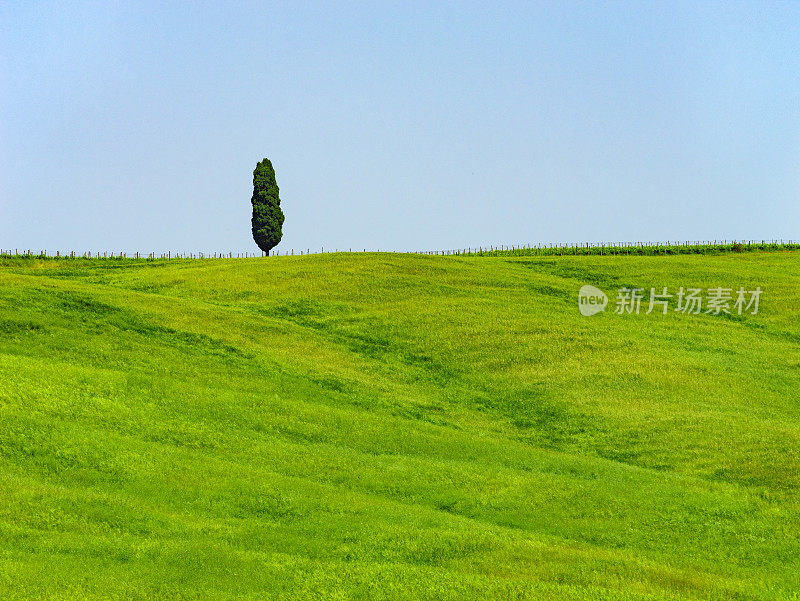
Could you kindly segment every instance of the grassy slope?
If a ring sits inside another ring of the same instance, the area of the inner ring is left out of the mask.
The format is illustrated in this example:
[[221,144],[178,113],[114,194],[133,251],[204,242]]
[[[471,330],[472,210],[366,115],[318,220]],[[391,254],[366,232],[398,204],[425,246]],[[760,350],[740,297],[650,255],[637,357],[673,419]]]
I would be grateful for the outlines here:
[[[4,260],[0,265],[0,598],[119,599],[345,598],[782,599],[800,589],[800,259],[796,254],[670,257],[463,258],[368,254],[238,260],[153,262]],[[612,291],[621,286],[760,286],[765,290],[760,314],[743,318],[680,315],[580,317],[574,298],[584,282]]]

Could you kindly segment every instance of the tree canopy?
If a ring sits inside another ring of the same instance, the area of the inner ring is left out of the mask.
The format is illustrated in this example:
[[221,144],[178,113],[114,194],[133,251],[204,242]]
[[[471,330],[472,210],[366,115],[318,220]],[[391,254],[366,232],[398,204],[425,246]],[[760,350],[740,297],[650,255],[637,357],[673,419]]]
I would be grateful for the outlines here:
[[253,238],[259,248],[268,255],[270,250],[280,242],[282,237],[282,227],[285,217],[280,207],[279,189],[276,181],[275,172],[270,160],[265,158],[257,164],[253,174],[253,194],[251,200],[253,212],[251,221]]

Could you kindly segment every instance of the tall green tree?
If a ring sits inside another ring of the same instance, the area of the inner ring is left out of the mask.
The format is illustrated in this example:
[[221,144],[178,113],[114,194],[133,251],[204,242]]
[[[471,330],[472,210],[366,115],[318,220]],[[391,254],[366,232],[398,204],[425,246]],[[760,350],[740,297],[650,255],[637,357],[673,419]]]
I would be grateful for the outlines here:
[[253,210],[251,223],[253,239],[262,251],[269,255],[269,251],[281,241],[282,235],[282,227],[285,217],[280,207],[279,190],[276,180],[274,169],[270,160],[265,158],[257,164],[253,174],[253,193],[251,201]]

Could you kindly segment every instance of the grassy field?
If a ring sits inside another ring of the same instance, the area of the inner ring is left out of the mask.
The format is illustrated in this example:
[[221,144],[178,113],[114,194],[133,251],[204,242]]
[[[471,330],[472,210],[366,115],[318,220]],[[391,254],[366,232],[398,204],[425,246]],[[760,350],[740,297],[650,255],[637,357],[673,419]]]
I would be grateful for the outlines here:
[[[1,259],[0,264],[0,599],[611,599],[800,599],[800,254],[747,253],[721,256],[474,257],[368,254],[195,261]],[[613,314],[613,308],[587,319],[577,311],[577,290],[592,283],[613,296],[619,287],[762,287],[758,315]]]

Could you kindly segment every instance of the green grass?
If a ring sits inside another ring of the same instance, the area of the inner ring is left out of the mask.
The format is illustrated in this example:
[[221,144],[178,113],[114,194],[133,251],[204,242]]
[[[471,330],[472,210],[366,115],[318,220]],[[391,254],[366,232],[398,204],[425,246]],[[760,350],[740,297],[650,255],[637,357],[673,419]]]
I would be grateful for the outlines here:
[[792,241],[729,241],[698,243],[700,242],[674,242],[616,243],[589,243],[565,245],[561,244],[530,246],[512,246],[471,248],[457,251],[436,251],[428,254],[456,254],[470,256],[488,256],[492,257],[507,256],[521,257],[562,256],[592,256],[601,255],[650,256],[695,254],[714,255],[729,253],[760,252],[794,252],[800,250],[800,243]]
[[[511,257],[339,254],[261,259],[157,261],[0,258],[0,599],[800,599],[800,259],[796,253],[722,255]],[[588,282],[613,295],[617,287],[762,287],[764,293],[758,315],[616,315],[610,310],[587,319],[577,311],[577,289]]]

